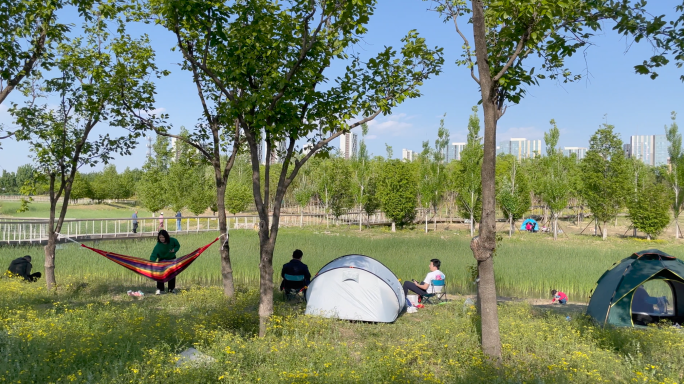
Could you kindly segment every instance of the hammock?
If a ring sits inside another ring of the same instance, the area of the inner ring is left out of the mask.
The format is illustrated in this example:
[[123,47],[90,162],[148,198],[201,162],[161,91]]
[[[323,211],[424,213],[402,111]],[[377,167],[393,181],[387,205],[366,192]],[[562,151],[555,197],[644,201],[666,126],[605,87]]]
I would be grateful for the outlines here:
[[120,265],[134,272],[158,282],[167,282],[177,276],[183,271],[208,248],[220,238],[216,238],[214,241],[182,257],[173,260],[157,262],[153,262],[147,259],[140,258],[113,253],[89,247],[83,244],[79,244],[83,247],[91,250]]

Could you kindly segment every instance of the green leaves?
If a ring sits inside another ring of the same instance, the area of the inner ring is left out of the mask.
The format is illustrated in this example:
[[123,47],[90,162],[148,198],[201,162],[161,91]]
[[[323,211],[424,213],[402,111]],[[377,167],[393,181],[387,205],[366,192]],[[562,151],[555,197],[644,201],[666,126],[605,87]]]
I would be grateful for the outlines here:
[[410,163],[394,159],[384,163],[377,187],[377,194],[382,206],[384,212],[388,218],[398,225],[401,226],[411,223],[415,217],[415,209],[417,205],[417,179]]
[[589,207],[597,220],[604,223],[614,219],[625,204],[628,193],[629,178],[627,170],[627,163],[619,136],[614,131],[614,126],[605,124],[590,138],[590,147],[581,165],[583,176],[582,193]]

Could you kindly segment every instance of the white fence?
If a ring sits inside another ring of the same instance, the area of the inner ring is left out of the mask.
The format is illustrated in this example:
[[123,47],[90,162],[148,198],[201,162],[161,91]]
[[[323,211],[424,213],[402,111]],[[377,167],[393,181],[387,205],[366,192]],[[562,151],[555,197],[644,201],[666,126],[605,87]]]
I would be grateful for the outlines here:
[[[195,216],[194,217],[170,218],[148,218],[76,219],[66,219],[63,224],[61,234],[74,238],[84,240],[112,238],[130,238],[152,236],[161,229],[165,229],[170,232],[180,234],[219,231],[218,217]],[[8,244],[41,243],[47,241],[48,223],[47,219],[15,219],[0,219],[0,244]],[[323,214],[282,214],[280,218],[279,227],[288,227],[331,224],[335,221],[331,215],[327,216]],[[234,229],[254,229],[260,219],[255,215],[227,216],[229,230]],[[373,224],[388,223],[382,211],[366,217],[364,213],[363,218],[364,223]],[[358,223],[360,215],[356,212],[350,212],[340,217],[337,223],[351,224]]]

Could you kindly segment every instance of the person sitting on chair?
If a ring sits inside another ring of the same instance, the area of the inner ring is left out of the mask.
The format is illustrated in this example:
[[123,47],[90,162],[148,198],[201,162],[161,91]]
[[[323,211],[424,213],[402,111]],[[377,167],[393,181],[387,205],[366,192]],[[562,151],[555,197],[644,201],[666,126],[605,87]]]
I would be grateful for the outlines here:
[[30,282],[34,282],[43,275],[39,272],[31,273],[32,267],[30,254],[25,256],[18,258],[12,261],[8,267],[8,271],[12,277],[13,276],[22,277],[26,281]]
[[[298,249],[293,252],[292,260],[285,264],[284,264],[281,272],[281,276],[283,279],[280,286],[280,290],[290,289],[299,291],[301,290],[309,285],[311,279],[311,275],[309,271],[308,266],[301,261],[304,253]],[[297,281],[286,279],[285,275],[292,276],[303,276],[303,280]],[[306,292],[305,288],[304,290],[304,294]]]
[[654,309],[654,304],[657,304],[657,298],[651,297],[642,284],[636,290],[633,296],[632,305],[632,312],[653,314],[656,313]]
[[404,294],[407,296],[409,290],[421,296],[423,296],[434,293],[439,293],[442,287],[437,287],[431,286],[432,280],[444,280],[445,276],[439,269],[441,265],[440,259],[431,259],[429,266],[430,272],[426,276],[424,280],[419,284],[416,280],[410,281],[405,281],[403,285]]

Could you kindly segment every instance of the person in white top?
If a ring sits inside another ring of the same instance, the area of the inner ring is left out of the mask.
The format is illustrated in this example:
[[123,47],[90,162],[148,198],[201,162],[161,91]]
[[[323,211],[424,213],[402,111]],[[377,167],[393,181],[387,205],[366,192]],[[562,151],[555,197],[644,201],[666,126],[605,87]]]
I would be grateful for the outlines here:
[[440,259],[431,259],[429,266],[430,271],[422,282],[418,283],[416,280],[410,281],[405,281],[403,285],[404,294],[407,295],[409,290],[421,296],[424,296],[428,294],[441,292],[442,286],[432,286],[431,284],[432,280],[444,280],[445,276],[439,269],[441,265]]

